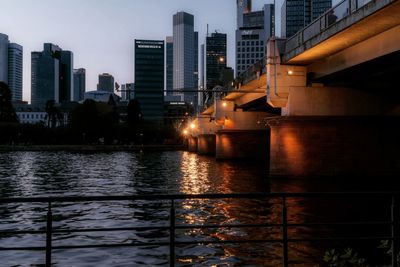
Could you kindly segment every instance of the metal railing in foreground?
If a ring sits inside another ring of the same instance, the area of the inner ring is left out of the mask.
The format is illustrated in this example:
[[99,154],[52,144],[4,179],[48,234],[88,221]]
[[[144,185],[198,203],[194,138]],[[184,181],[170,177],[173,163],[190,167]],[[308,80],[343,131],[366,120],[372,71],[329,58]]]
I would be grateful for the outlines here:
[[[88,248],[101,248],[150,246],[169,246],[169,260],[170,266],[175,266],[175,249],[177,245],[207,244],[232,244],[255,243],[277,243],[282,245],[282,266],[289,267],[289,243],[321,241],[382,240],[391,240],[392,258],[392,267],[398,266],[397,257],[399,250],[399,232],[398,203],[400,192],[351,192],[341,193],[255,193],[233,194],[165,195],[108,196],[64,197],[0,198],[0,204],[21,203],[47,203],[46,230],[15,230],[9,229],[0,231],[0,235],[37,234],[46,234],[46,246],[3,247],[0,243],[0,251],[22,250],[27,251],[45,251],[45,266],[52,266],[52,251],[61,249],[66,250]],[[110,228],[70,229],[61,229],[53,228],[53,218],[52,207],[53,203],[103,202],[108,201],[154,201],[156,200],[169,201],[169,226],[145,226]],[[281,218],[277,222],[257,224],[228,224],[194,225],[190,224],[184,225],[176,224],[176,201],[181,200],[194,200],[197,199],[210,200],[233,199],[275,199],[280,200],[281,210]],[[375,198],[390,199],[390,205],[391,217],[391,221],[361,221],[314,223],[291,223],[288,219],[288,199],[330,199],[334,200],[350,198]],[[122,231],[135,231],[138,230],[162,230],[169,231],[169,242],[138,242],[118,244],[67,245],[61,246],[53,246],[52,234],[58,233],[107,232]],[[264,227],[279,228],[282,238],[237,240],[210,240],[182,241],[176,240],[176,230],[189,229],[213,229],[236,228],[262,228]],[[391,236],[334,237],[324,238],[290,238],[288,229],[294,227],[336,226],[368,226],[387,227],[391,232]]]

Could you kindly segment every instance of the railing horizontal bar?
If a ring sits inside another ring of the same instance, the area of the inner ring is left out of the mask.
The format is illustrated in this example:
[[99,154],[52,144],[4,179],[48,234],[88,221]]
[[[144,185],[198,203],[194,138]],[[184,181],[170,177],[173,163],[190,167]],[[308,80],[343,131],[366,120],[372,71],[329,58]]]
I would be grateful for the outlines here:
[[378,236],[376,237],[337,237],[317,238],[292,238],[288,239],[288,242],[301,242],[320,241],[345,241],[364,240],[392,240],[392,238],[388,236]]
[[178,245],[182,245],[201,244],[205,245],[210,244],[236,244],[255,243],[281,243],[284,241],[281,239],[263,239],[261,240],[213,240],[207,241],[209,240],[189,241],[176,241],[175,243]]
[[0,251],[44,251],[46,248],[43,246],[39,247],[0,247]]
[[224,228],[246,228],[265,227],[271,228],[276,227],[282,227],[282,224],[224,224],[220,225],[178,225],[174,228],[179,229],[205,229]]
[[1,230],[0,233],[0,235],[15,234],[42,234],[46,233],[46,230]]
[[389,222],[328,222],[326,223],[288,223],[287,226],[289,227],[293,227],[312,226],[347,226],[358,225],[356,226],[365,225],[390,225],[393,223]]
[[169,242],[151,242],[149,243],[134,243],[114,244],[107,244],[79,245],[75,245],[57,246],[53,246],[52,248],[53,250],[60,249],[75,249],[94,248],[104,248],[123,247],[131,247],[160,246],[169,246]]
[[33,203],[56,202],[69,202],[102,201],[124,201],[145,200],[149,201],[164,200],[176,200],[199,199],[241,199],[248,198],[246,199],[279,198],[285,197],[288,198],[315,198],[348,197],[352,198],[359,197],[381,197],[400,196],[400,192],[322,192],[309,192],[307,193],[243,193],[221,194],[179,194],[157,195],[143,195],[121,196],[77,196],[55,197],[39,197],[17,198],[0,198],[0,203]]
[[53,233],[66,233],[85,232],[105,232],[124,231],[139,231],[158,230],[169,230],[169,226],[155,226],[151,227],[129,227],[109,228],[95,228],[89,229],[91,228],[85,229],[59,229],[53,230]]

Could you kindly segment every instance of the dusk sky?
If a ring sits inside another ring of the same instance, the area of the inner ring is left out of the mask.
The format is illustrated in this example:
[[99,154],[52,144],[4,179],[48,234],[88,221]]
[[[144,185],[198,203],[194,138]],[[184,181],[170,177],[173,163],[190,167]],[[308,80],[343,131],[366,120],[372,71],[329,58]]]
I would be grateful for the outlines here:
[[[96,90],[98,74],[106,72],[112,74],[119,84],[134,82],[134,70],[133,49],[134,39],[148,39],[165,40],[166,36],[172,35],[172,16],[178,11],[183,11],[193,14],[195,18],[195,30],[199,32],[199,44],[204,43],[207,22],[211,33],[217,30],[228,35],[228,65],[234,68],[234,43],[236,23],[236,0],[113,0],[0,0],[1,11],[0,22],[0,33],[8,34],[10,41],[24,46],[24,70],[23,99],[30,102],[30,75],[31,51],[42,51],[44,42],[50,42],[60,46],[64,50],[71,50],[74,54],[74,68],[85,68],[87,73],[86,91]],[[254,0],[253,9],[260,9],[264,3],[272,3],[272,0]],[[277,11],[280,11],[282,1],[277,1]],[[278,24],[277,30],[279,34],[280,29]],[[281,20],[278,14],[276,20]]]

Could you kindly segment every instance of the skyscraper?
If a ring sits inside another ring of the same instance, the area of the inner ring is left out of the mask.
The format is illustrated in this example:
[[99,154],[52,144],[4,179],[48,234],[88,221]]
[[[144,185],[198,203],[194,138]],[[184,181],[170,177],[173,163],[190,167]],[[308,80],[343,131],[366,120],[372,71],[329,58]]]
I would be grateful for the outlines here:
[[135,39],[135,87],[134,92],[135,98],[140,103],[143,116],[145,120],[151,120],[162,121],[164,112],[164,41],[152,40],[139,40]]
[[73,90],[73,56],[72,52],[68,51],[65,51],[61,50],[59,55],[60,61],[60,92],[60,96],[59,103],[68,102],[72,100]]
[[49,43],[45,43],[44,48],[42,52],[31,52],[31,101],[33,105],[45,106],[46,102],[53,99],[56,103],[72,101],[73,83],[73,54],[69,51],[63,51],[59,46]]
[[237,26],[238,28],[243,27],[243,15],[251,12],[252,8],[252,0],[237,0]]
[[295,0],[284,0],[281,10],[281,36],[289,38],[293,35],[298,31],[303,28],[316,18],[321,15],[332,6],[332,0],[305,0],[301,1]]
[[171,95],[173,94],[172,89],[173,91],[173,38],[172,36],[168,36],[167,38],[166,36],[166,85],[167,95]]
[[114,78],[111,74],[107,73],[103,73],[98,76],[98,80],[99,80],[97,87],[97,90],[100,91],[114,92]]
[[77,101],[75,102],[82,101],[84,98],[84,94],[86,90],[86,71],[84,68],[80,68],[78,69],[74,69],[73,72],[74,89],[73,94],[73,101]]
[[8,36],[0,33],[0,81],[7,83],[8,83],[8,45],[9,43]]
[[195,104],[197,101],[197,93],[193,91],[197,90],[198,78],[198,33],[194,31],[194,19],[193,15],[183,12],[178,12],[173,17],[173,66],[174,70],[173,75],[173,90],[185,90],[193,92],[184,92],[183,95],[184,101]]
[[236,71],[238,76],[248,68],[264,57],[265,53],[265,45],[268,38],[274,35],[274,4],[266,4],[261,11],[251,11],[251,0],[237,0],[237,16],[238,14],[237,23],[238,23],[236,33]]
[[203,95],[204,103],[202,104],[208,104],[211,99],[212,95],[211,91],[215,86],[220,84],[220,80],[221,72],[227,65],[227,35],[222,33],[218,33],[216,32],[206,37],[206,57],[205,61],[206,65],[205,76],[206,88],[207,92]]
[[10,43],[7,35],[0,33],[0,81],[7,83],[11,91],[13,101],[22,101],[22,88],[23,82],[22,78],[23,72],[23,47],[15,43]]

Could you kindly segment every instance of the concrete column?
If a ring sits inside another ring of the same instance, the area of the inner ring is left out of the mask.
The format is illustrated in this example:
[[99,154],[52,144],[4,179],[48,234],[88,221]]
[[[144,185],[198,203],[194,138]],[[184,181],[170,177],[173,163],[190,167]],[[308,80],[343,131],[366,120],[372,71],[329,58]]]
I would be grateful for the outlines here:
[[215,155],[216,149],[216,135],[214,134],[202,134],[198,136],[197,153],[201,155]]
[[222,160],[241,159],[245,159],[268,162],[269,146],[269,131],[264,129],[265,130],[221,130],[216,133],[216,159]]
[[188,138],[188,151],[193,152],[197,152],[198,146],[198,138],[193,136]]
[[349,175],[356,176],[388,176],[400,174],[400,154],[397,150],[400,146],[400,117],[334,117],[283,117],[279,120],[274,120],[269,122],[271,133],[270,172],[271,176],[345,176]]

